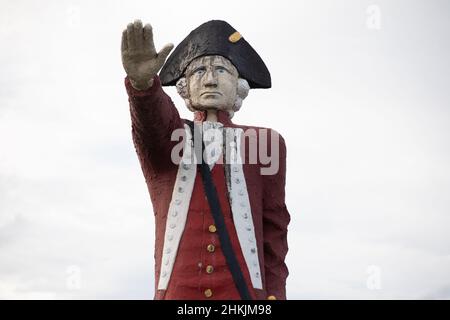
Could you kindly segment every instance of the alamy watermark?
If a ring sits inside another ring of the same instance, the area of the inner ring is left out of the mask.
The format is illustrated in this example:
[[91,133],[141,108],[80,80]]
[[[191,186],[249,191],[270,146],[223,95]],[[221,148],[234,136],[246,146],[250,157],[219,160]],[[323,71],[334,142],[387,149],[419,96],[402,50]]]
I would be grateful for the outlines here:
[[[210,127],[205,129],[202,124],[195,123],[195,127],[193,140],[189,133],[187,136],[185,128],[180,128],[173,131],[171,137],[171,141],[177,141],[171,152],[171,159],[173,163],[177,165],[181,162],[189,164],[193,163],[197,164],[203,161],[207,163],[233,164],[257,164],[261,166],[260,171],[261,175],[274,175],[278,173],[280,165],[280,136],[276,131],[263,128],[254,128],[240,129],[236,128]],[[201,144],[204,143],[204,150]]]
[[366,27],[371,30],[380,30],[381,28],[381,10],[379,6],[375,4],[374,4],[367,6],[366,12],[367,16],[366,23]]
[[82,286],[81,267],[74,265],[72,265],[67,267],[66,272],[67,275],[66,280],[66,287],[70,290],[79,290],[83,287]]
[[372,265],[368,266],[366,271],[368,275],[367,279],[366,280],[366,285],[369,290],[381,290],[382,286],[381,279],[381,267],[380,267],[376,265]]

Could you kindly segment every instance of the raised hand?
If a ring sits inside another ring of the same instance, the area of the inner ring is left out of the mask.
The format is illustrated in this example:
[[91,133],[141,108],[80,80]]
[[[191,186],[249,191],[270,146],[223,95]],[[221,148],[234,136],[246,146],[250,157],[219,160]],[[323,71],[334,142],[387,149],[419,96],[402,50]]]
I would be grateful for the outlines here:
[[154,45],[152,28],[150,24],[147,24],[143,27],[141,20],[135,20],[134,23],[129,23],[122,34],[122,46],[121,44],[122,60],[123,66],[130,80],[133,87],[139,90],[145,90],[152,86],[154,77],[162,67],[167,57],[174,46],[174,45],[170,43],[166,45],[157,53]]

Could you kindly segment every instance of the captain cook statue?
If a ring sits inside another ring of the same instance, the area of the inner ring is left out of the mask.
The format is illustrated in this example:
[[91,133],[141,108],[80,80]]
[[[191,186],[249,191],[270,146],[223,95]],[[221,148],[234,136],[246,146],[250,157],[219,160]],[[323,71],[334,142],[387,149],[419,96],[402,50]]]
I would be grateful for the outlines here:
[[[125,85],[129,97],[133,139],[150,195],[155,215],[155,299],[185,299],[192,300],[215,299],[286,299],[286,280],[288,273],[285,258],[288,250],[287,231],[290,216],[285,204],[286,147],[283,139],[275,130],[234,124],[231,120],[251,88],[271,88],[270,73],[261,58],[240,33],[224,21],[215,20],[204,23],[194,30],[182,41],[165,62],[174,45],[166,45],[158,54],[154,47],[152,27],[137,20],[128,25],[122,36],[122,63],[127,74]],[[161,86],[175,86],[188,107],[194,114],[194,121],[182,119],[173,103]]]

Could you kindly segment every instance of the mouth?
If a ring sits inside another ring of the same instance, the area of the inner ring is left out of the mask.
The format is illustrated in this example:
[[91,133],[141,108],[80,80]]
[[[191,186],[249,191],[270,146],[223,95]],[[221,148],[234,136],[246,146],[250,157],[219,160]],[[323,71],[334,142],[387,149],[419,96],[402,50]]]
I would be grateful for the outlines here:
[[205,95],[209,95],[214,94],[223,95],[219,92],[203,92],[201,95],[201,96]]

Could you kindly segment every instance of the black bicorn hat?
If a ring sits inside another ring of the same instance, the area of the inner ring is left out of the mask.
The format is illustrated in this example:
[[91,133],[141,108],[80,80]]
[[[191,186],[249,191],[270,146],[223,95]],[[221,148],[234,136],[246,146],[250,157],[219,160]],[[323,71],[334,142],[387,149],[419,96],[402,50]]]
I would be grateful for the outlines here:
[[265,64],[259,55],[241,35],[241,34],[225,21],[217,20],[211,20],[201,25],[190,33],[175,49],[169,57],[161,70],[159,75],[163,86],[174,86],[178,80],[182,77],[188,65],[195,59],[202,56],[211,55],[219,55],[224,57],[231,61],[238,71],[240,77],[246,79],[249,84],[250,88],[271,88],[271,76]]

